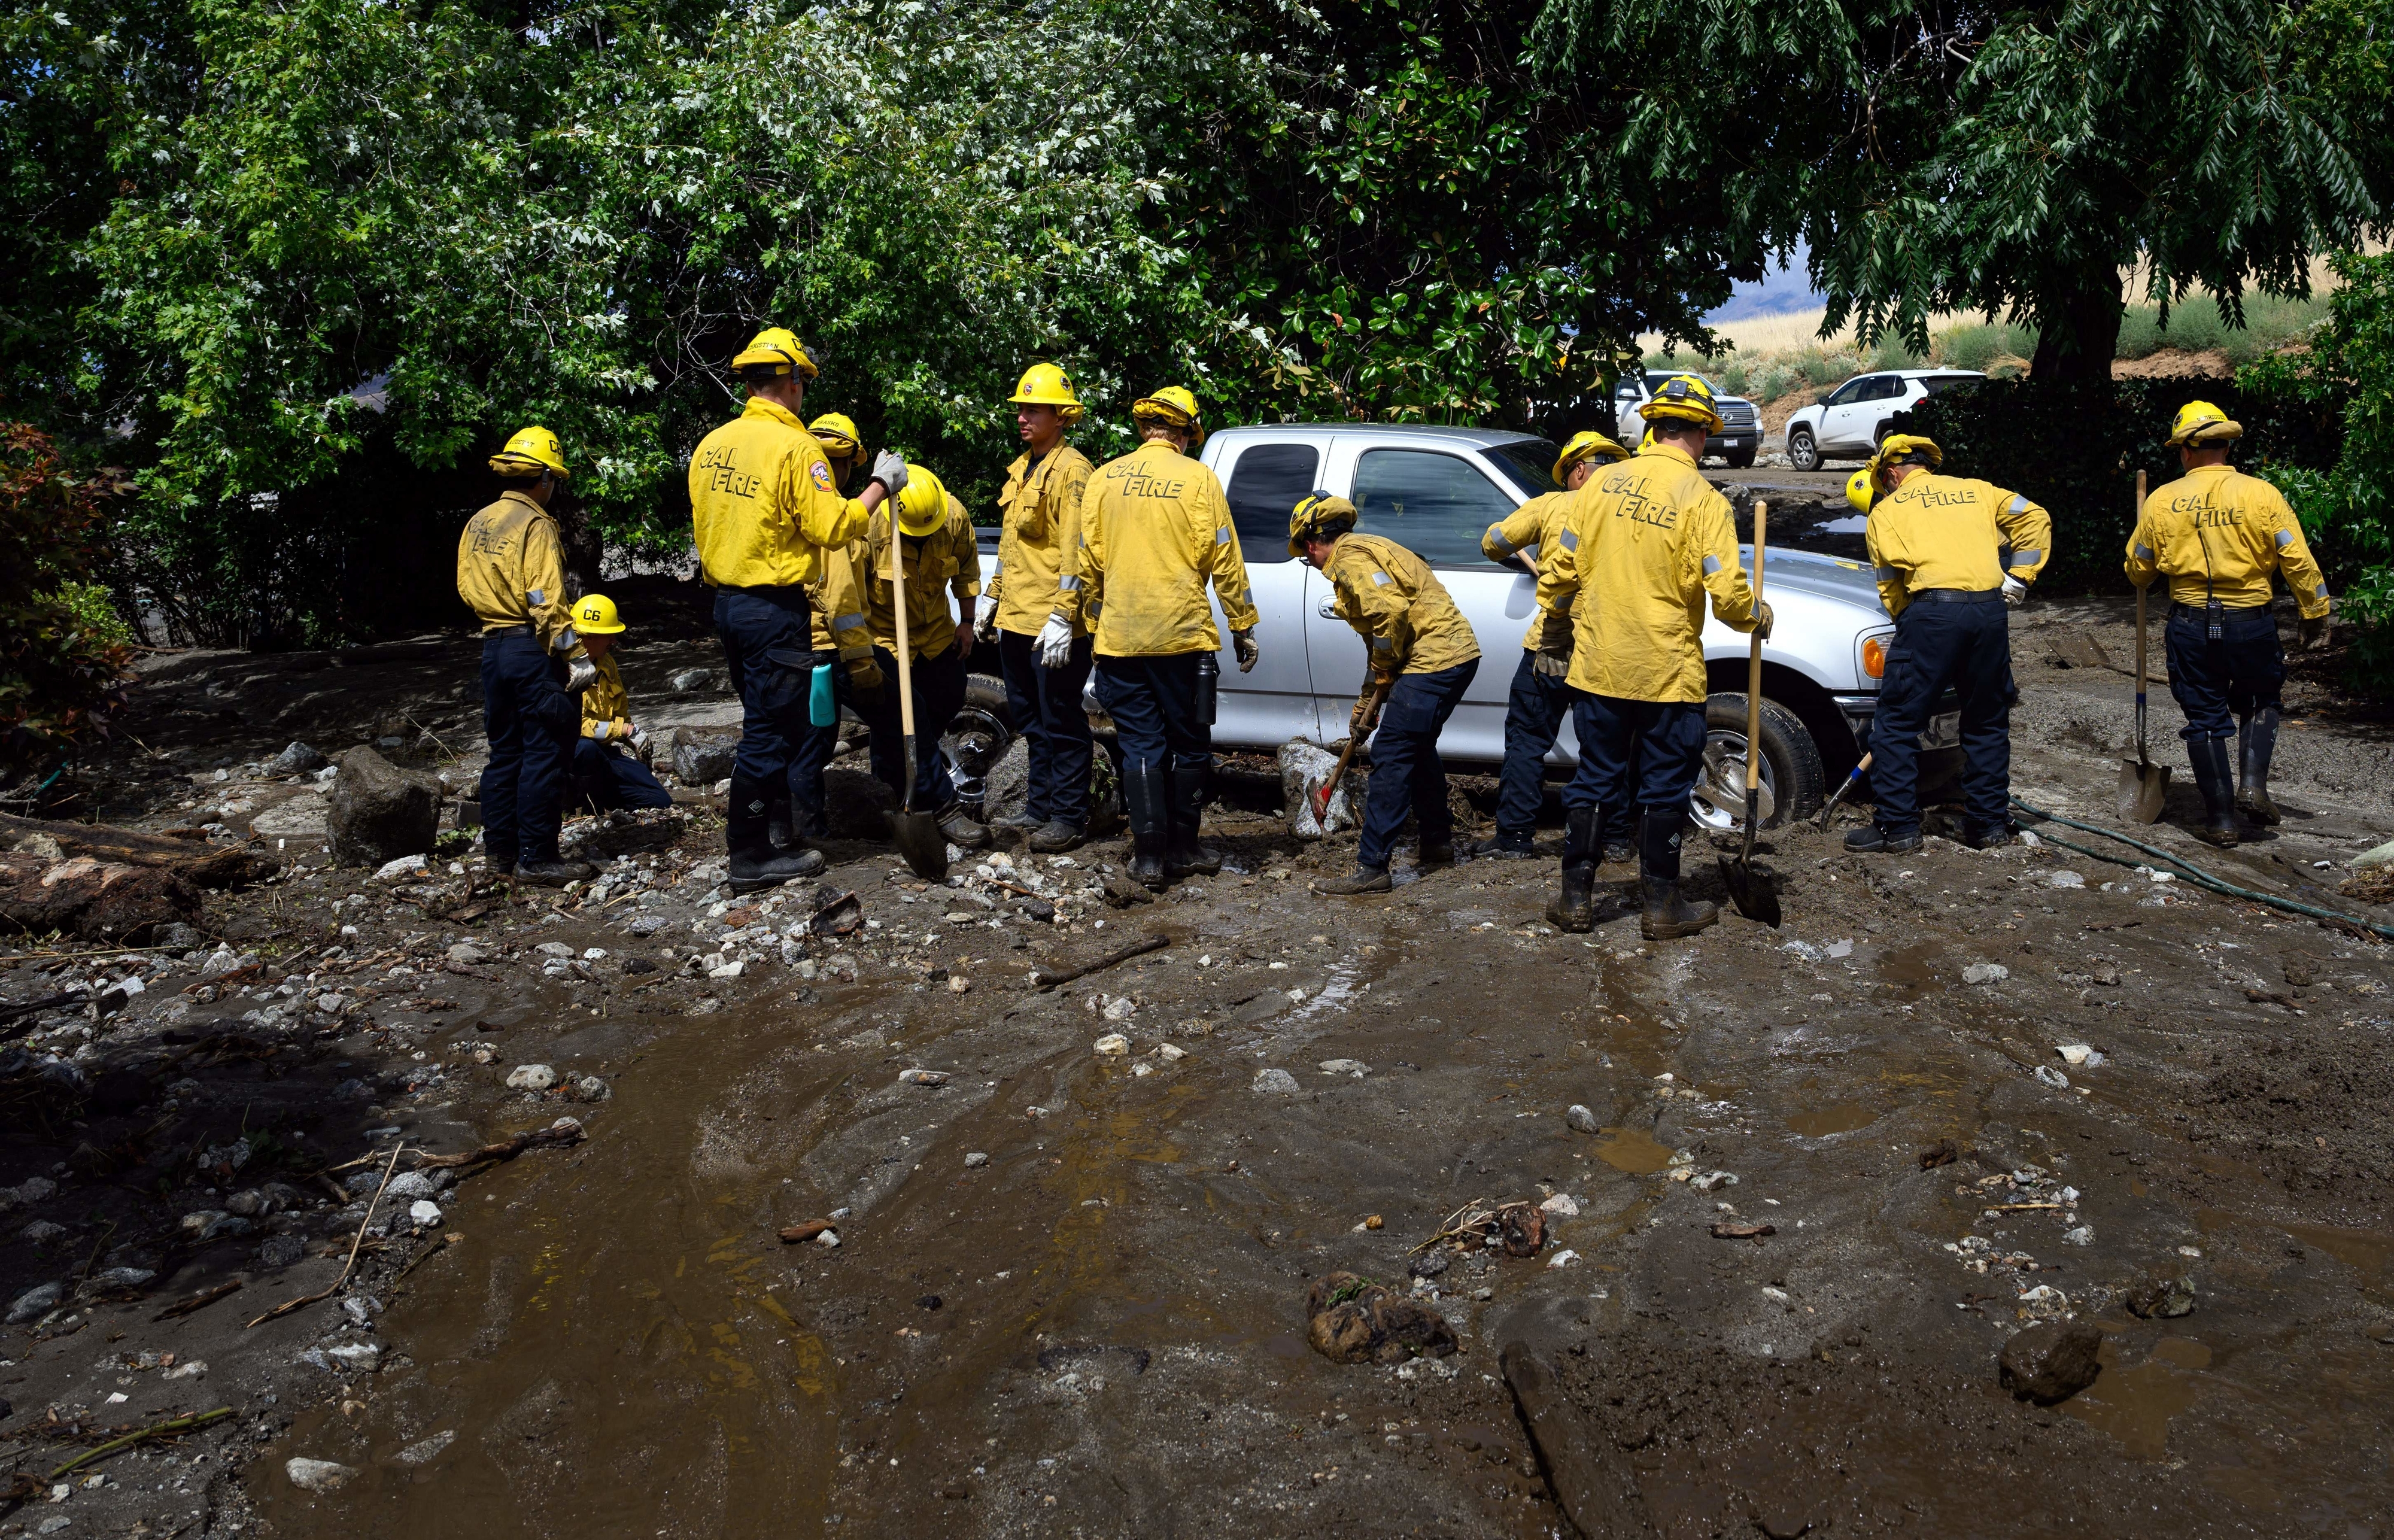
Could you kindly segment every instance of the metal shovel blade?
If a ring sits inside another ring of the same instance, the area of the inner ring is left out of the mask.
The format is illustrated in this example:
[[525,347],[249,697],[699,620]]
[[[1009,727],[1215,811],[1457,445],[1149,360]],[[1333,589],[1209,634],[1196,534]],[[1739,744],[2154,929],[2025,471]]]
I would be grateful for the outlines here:
[[1756,832],[1760,817],[1756,796],[1750,792],[1747,796],[1745,831],[1743,851],[1736,859],[1724,855],[1717,857],[1719,873],[1737,910],[1743,915],[1775,929],[1781,927],[1782,915],[1774,875],[1766,868],[1758,868],[1752,862]]
[[914,810],[910,803],[915,776],[915,744],[910,735],[904,739],[904,770],[908,794],[905,805],[889,814],[893,840],[907,865],[917,875],[928,881],[942,881],[948,873],[947,840],[933,814]]
[[2118,816],[2124,821],[2151,825],[2162,817],[2172,767],[2124,757],[2120,764],[2117,802]]

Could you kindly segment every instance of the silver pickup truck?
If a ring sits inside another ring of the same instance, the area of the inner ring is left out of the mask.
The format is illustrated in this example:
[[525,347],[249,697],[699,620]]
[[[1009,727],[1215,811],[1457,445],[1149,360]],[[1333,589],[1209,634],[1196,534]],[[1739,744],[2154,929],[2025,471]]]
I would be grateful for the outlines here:
[[[1330,586],[1321,573],[1287,555],[1286,524],[1295,503],[1316,487],[1348,496],[1360,512],[1360,529],[1399,541],[1433,567],[1471,625],[1484,657],[1475,681],[1440,736],[1440,755],[1457,768],[1484,769],[1502,761],[1507,694],[1534,604],[1535,581],[1524,569],[1492,562],[1480,548],[1483,531],[1533,496],[1557,489],[1549,470],[1559,452],[1553,442],[1519,432],[1337,423],[1232,427],[1211,434],[1199,455],[1226,486],[1258,612],[1261,658],[1252,673],[1239,674],[1225,639],[1214,741],[1222,748],[1271,749],[1296,738],[1328,745],[1341,740],[1367,664],[1362,639],[1329,612]],[[1760,803],[1768,825],[1808,815],[1857,761],[1876,701],[1885,650],[1894,631],[1863,563],[1771,546],[1764,591],[1775,609],[1774,637],[1764,646],[1763,792]],[[1721,830],[1743,819],[1747,638],[1713,621],[1703,633],[1711,687],[1706,773],[1691,802],[1698,822]],[[1576,764],[1576,741],[1568,725],[1547,761],[1550,780]]]

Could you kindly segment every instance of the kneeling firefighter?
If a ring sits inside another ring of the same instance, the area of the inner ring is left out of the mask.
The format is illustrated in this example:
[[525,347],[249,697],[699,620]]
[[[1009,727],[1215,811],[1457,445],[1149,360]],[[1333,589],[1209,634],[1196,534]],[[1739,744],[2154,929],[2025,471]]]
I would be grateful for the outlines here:
[[671,806],[671,797],[645,764],[649,737],[630,717],[628,697],[613,653],[625,628],[613,601],[603,594],[589,594],[574,603],[572,621],[580,641],[580,653],[594,666],[596,678],[582,693],[580,737],[574,748],[572,773],[575,805],[599,811],[626,809],[660,809]]
[[1185,388],[1166,387],[1133,403],[1132,415],[1143,441],[1138,449],[1101,467],[1090,478],[1081,510],[1084,615],[1091,621],[1096,693],[1116,727],[1125,808],[1132,836],[1131,876],[1144,887],[1160,891],[1175,876],[1219,871],[1221,858],[1198,837],[1212,759],[1213,687],[1221,640],[1205,591],[1209,581],[1231,633],[1238,667],[1249,671],[1259,655],[1243,553],[1223,489],[1211,469],[1188,456],[1204,439],[1196,401]]
[[1437,738],[1478,671],[1480,653],[1469,625],[1428,566],[1414,553],[1386,537],[1355,533],[1358,512],[1351,501],[1317,490],[1296,504],[1290,521],[1290,552],[1323,573],[1335,586],[1334,612],[1365,638],[1368,667],[1348,730],[1357,741],[1372,735],[1372,768],[1356,870],[1348,877],[1314,882],[1316,893],[1341,895],[1390,891],[1390,850],[1410,809],[1417,821],[1421,868],[1453,864],[1453,821]]
[[[2167,443],[2177,451],[2184,475],[2149,494],[2128,544],[2124,571],[2140,589],[2165,574],[2171,601],[2164,636],[2170,687],[2187,719],[2182,732],[2206,810],[2198,837],[2223,849],[2239,843],[2236,809],[2262,827],[2281,822],[2267,784],[2282,708],[2284,656],[2271,603],[2271,574],[2282,573],[2297,603],[2299,641],[2307,650],[2327,644],[2332,605],[2327,586],[2290,507],[2274,486],[2227,465],[2230,447],[2242,434],[2242,427],[2209,401],[2194,401],[2178,410]],[[2239,741],[2238,765],[2231,771],[2225,742],[2232,735]]]

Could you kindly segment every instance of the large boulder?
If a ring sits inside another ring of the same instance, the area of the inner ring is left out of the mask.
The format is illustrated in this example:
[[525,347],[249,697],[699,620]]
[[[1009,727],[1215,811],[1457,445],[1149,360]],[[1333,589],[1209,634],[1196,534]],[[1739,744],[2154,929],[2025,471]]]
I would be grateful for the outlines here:
[[678,735],[673,749],[672,765],[675,775],[685,785],[705,789],[730,776],[740,740],[739,733],[704,733],[684,728]]
[[377,868],[401,856],[431,853],[436,841],[443,788],[435,777],[395,767],[371,747],[358,746],[340,756],[327,810],[326,825],[332,857],[337,864]]
[[1360,810],[1367,773],[1350,763],[1324,811],[1319,809],[1319,792],[1337,768],[1338,757],[1318,746],[1299,740],[1282,745],[1276,756],[1282,779],[1284,810],[1292,834],[1301,839],[1312,839],[1360,827]]

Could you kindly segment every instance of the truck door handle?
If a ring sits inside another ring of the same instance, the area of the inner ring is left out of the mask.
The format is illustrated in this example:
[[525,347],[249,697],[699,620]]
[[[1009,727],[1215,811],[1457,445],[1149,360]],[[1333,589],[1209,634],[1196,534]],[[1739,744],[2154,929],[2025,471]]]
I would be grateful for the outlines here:
[[1317,613],[1321,619],[1335,621],[1337,617],[1335,607],[1335,597],[1323,599],[1317,607]]

